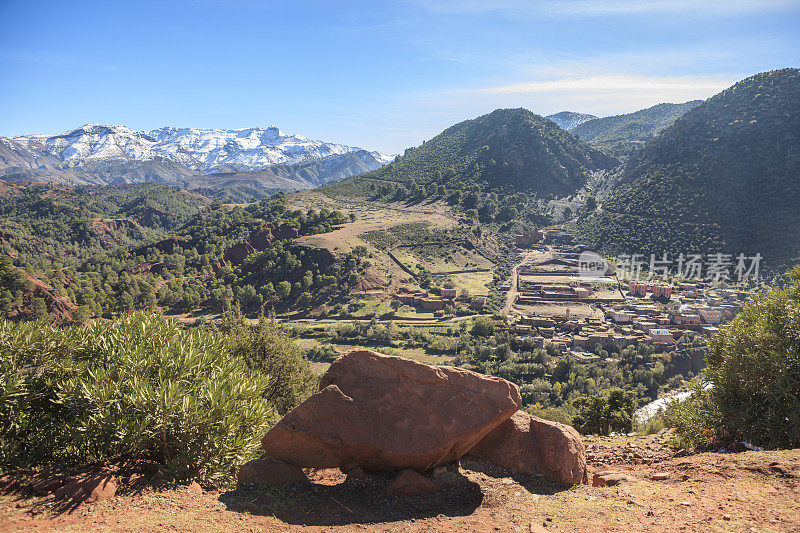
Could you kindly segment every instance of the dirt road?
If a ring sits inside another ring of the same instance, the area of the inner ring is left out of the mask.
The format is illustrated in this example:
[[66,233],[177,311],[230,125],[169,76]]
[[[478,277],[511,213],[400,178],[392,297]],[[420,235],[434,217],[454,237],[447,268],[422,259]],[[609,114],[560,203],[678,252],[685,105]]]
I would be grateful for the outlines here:
[[548,246],[547,251],[532,250],[523,252],[523,257],[521,261],[511,269],[511,286],[506,295],[506,302],[502,312],[507,316],[511,316],[519,313],[514,307],[514,303],[519,295],[518,278],[518,268],[524,265],[540,263],[545,261],[552,257],[552,247]]

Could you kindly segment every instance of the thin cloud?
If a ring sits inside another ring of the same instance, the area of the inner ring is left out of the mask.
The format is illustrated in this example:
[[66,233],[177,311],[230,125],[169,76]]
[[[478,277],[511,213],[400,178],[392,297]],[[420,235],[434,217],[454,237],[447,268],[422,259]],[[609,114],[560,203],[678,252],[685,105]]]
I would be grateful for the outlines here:
[[659,91],[676,91],[696,90],[706,92],[710,90],[720,90],[730,85],[734,80],[727,78],[711,78],[687,76],[673,77],[651,77],[632,75],[594,75],[585,77],[577,77],[524,82],[476,89],[475,92],[481,93],[502,95],[569,92],[597,92],[620,91],[626,92]]
[[592,17],[614,15],[653,13],[697,13],[715,17],[734,16],[751,13],[765,12],[800,7],[800,0],[706,0],[702,1],[694,0],[546,0],[542,1],[518,0],[448,0],[433,2],[422,0],[409,0],[414,4],[427,11],[459,15],[469,15],[489,13],[504,13],[514,16],[587,16]]

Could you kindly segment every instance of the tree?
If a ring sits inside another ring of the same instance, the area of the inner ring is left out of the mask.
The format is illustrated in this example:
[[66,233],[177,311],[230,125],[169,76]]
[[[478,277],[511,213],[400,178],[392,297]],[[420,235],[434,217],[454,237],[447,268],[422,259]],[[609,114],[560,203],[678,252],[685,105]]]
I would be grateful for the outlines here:
[[471,331],[472,335],[478,337],[487,337],[491,336],[494,332],[494,323],[492,319],[488,317],[477,317],[474,322]]
[[585,206],[588,213],[592,213],[596,211],[597,207],[597,202],[594,196],[588,196],[586,200]]
[[403,306],[402,302],[398,300],[393,300],[390,304],[391,308],[396,312]]
[[290,295],[292,287],[288,281],[282,281],[275,285],[275,290],[276,296],[280,299],[285,299]]
[[596,395],[580,397],[574,403],[580,412],[573,418],[573,426],[583,434],[593,434],[608,435],[612,432],[628,433],[632,430],[634,412],[636,405],[636,393],[632,391],[626,391],[619,388],[613,388],[602,391]]
[[303,308],[307,308],[312,302],[313,298],[310,292],[306,291],[299,296],[297,303],[299,307]]

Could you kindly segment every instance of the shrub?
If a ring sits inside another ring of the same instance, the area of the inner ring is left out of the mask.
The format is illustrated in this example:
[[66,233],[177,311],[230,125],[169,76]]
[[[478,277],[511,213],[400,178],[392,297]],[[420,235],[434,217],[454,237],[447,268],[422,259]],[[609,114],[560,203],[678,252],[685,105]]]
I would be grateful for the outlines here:
[[707,382],[699,380],[690,384],[691,396],[685,400],[668,402],[661,417],[665,426],[675,428],[676,432],[674,443],[682,448],[691,449],[708,449],[719,440],[721,424],[719,410],[714,402]]
[[[33,466],[50,462],[74,464],[145,458],[163,463],[166,473],[179,480],[196,479],[205,484],[223,484],[232,479],[236,466],[258,454],[259,440],[286,405],[298,399],[280,383],[287,373],[258,371],[258,354],[269,353],[272,359],[281,359],[291,341],[266,327],[270,334],[234,335],[231,339],[199,329],[187,331],[158,315],[138,313],[110,322],[56,329],[41,324],[0,322],[0,460],[3,464]],[[263,367],[282,369],[281,363]]]
[[735,440],[748,441],[761,446],[773,448],[791,448],[800,446],[800,267],[796,267],[791,274],[793,282],[785,287],[776,287],[750,298],[741,313],[712,339],[707,359],[707,378],[712,387],[673,407],[672,419],[682,440],[689,446],[702,448],[724,443],[716,441]]
[[303,358],[299,349],[279,326],[274,321],[262,317],[256,325],[250,325],[241,320],[230,326],[228,330],[228,346],[232,354],[244,361],[250,369],[268,381],[261,395],[269,401],[278,414],[282,415],[315,392],[318,380],[312,371],[307,360]]
[[632,391],[627,391],[617,388],[612,388],[600,392],[599,394],[577,398],[573,404],[578,408],[578,413],[573,419],[573,426],[583,434],[593,434],[608,435],[612,432],[627,433],[631,431],[633,423],[633,417],[636,405],[636,393]]
[[323,345],[318,345],[311,348],[305,353],[305,357],[310,361],[318,362],[331,363],[341,354],[330,344],[325,344]]
[[492,335],[494,331],[494,322],[491,318],[485,317],[477,317],[473,323],[471,331],[472,335],[478,337],[488,337]]

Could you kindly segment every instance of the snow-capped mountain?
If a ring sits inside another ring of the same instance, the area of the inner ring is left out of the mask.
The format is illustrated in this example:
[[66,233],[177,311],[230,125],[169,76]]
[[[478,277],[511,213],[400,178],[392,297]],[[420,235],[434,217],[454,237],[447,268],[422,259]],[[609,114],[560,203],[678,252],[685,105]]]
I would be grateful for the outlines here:
[[[198,183],[222,183],[214,175],[226,174],[224,183],[231,184],[238,180],[258,184],[265,189],[302,189],[336,181],[375,169],[391,161],[392,156],[340,144],[320,141],[283,133],[277,127],[237,129],[205,129],[164,127],[148,132],[137,131],[121,125],[88,124],[75,130],[53,135],[30,135],[7,138],[0,137],[0,179],[8,181],[47,181],[72,184],[106,184],[148,181],[173,182],[181,186],[194,187]],[[211,176],[208,180],[197,179],[203,176]]]
[[585,122],[596,119],[597,117],[593,115],[567,111],[563,111],[558,113],[544,117],[556,123],[560,127],[565,130],[569,130]]
[[[259,170],[274,165],[293,165],[313,162],[332,155],[339,155],[363,150],[356,147],[308,139],[298,135],[287,135],[274,126],[267,128],[225,129],[208,129],[164,127],[148,132],[140,132],[121,125],[114,126],[88,124],[80,128],[56,135],[32,135],[15,137],[10,140],[35,156],[52,155],[68,167],[79,167],[91,162],[110,160],[131,160],[146,161],[162,158],[184,166],[198,173]],[[390,161],[392,157],[376,152],[370,152],[376,160],[382,164]]]

